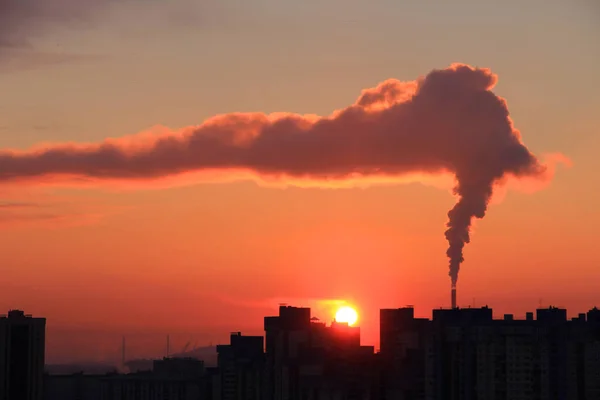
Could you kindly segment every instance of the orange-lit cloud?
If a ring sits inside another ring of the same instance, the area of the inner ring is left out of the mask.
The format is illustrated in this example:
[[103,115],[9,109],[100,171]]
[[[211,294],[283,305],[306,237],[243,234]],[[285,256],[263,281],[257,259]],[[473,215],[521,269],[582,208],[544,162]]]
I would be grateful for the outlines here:
[[175,132],[164,127],[122,138],[109,138],[99,144],[40,144],[27,151],[0,150],[0,181],[42,184],[97,185],[102,182],[132,184],[166,180],[168,185],[186,182],[259,179],[264,183],[307,186],[353,186],[372,183],[392,183],[428,180],[434,182],[441,173],[455,174],[481,160],[481,168],[493,164],[504,167],[502,175],[541,176],[546,169],[523,145],[509,118],[505,101],[491,92],[497,77],[486,69],[475,69],[462,65],[454,65],[446,70],[436,70],[418,81],[408,82],[389,80],[374,88],[365,90],[354,104],[327,117],[286,113],[265,114],[257,113],[235,113],[216,116],[197,126]]
[[182,179],[187,181],[255,179],[268,184],[288,184],[331,187],[358,185],[365,182],[384,183],[420,180],[433,176],[452,176],[456,179],[455,192],[459,200],[450,212],[446,237],[449,243],[450,272],[452,283],[456,283],[464,245],[470,241],[469,232],[472,218],[484,216],[495,185],[502,183],[509,177],[522,177],[545,180],[551,171],[528,150],[510,119],[506,101],[491,92],[498,78],[489,70],[456,64],[445,69],[434,70],[424,77],[412,82],[389,80],[363,92],[355,103],[326,117],[292,114],[235,113],[216,116],[199,125],[175,132],[165,131],[122,138],[112,138],[96,144],[61,144],[38,146],[27,151],[0,150],[0,183],[64,183],[74,185],[91,185],[120,182],[131,184],[163,182]]

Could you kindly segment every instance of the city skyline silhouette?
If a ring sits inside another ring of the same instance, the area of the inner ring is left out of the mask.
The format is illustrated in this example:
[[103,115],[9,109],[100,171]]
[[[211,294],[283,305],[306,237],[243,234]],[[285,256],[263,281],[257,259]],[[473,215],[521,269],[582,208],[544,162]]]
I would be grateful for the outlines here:
[[0,317],[0,393],[7,399],[110,399],[146,396],[167,396],[174,399],[263,399],[339,397],[344,399],[361,398],[388,399],[422,399],[535,398],[593,399],[600,393],[600,384],[593,378],[600,370],[600,310],[596,307],[569,319],[566,310],[551,306],[526,313],[525,318],[517,318],[511,313],[495,319],[491,308],[441,308],[432,310],[432,318],[416,318],[413,306],[380,310],[380,349],[361,344],[360,326],[335,320],[328,324],[311,315],[311,309],[281,304],[277,316],[264,316],[264,334],[252,336],[239,331],[230,333],[230,344],[217,344],[212,350],[217,358],[205,348],[188,350],[189,341],[179,353],[172,350],[169,334],[164,356],[146,359],[127,359],[125,336],[122,342],[122,360],[116,365],[81,364],[61,365],[44,365],[45,319],[15,309]]

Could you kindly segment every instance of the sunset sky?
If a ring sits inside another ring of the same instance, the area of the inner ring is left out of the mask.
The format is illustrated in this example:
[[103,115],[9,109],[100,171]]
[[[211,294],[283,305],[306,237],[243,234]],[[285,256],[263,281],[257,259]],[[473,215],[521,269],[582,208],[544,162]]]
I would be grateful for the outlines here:
[[[10,12],[0,0],[0,25],[5,11],[14,23],[0,32],[0,150],[25,150],[66,142],[93,143],[146,131],[158,126],[175,130],[198,125],[214,115],[235,112],[288,112],[326,116],[355,102],[363,90],[390,78],[408,82],[457,62],[490,69],[499,77],[493,92],[507,100],[512,120],[530,151],[540,157],[550,153],[563,153],[573,165],[559,165],[552,181],[535,188],[516,184],[495,195],[485,218],[475,222],[458,283],[459,306],[492,306],[497,316],[510,311],[518,316],[541,305],[565,306],[573,314],[600,304],[599,210],[600,86],[600,6],[593,0],[470,1],[256,0],[90,1],[73,9],[72,0],[56,0],[66,7],[30,15]],[[279,303],[313,307],[315,316],[331,321],[338,306],[346,302],[358,309],[363,343],[377,345],[379,309],[415,305],[418,316],[429,316],[433,307],[448,306],[450,284],[444,234],[448,211],[456,201],[447,185],[413,183],[338,189],[332,188],[267,187],[248,180],[150,187],[64,185],[48,187],[30,183],[3,183],[0,179],[0,313],[14,307],[48,319],[48,361],[72,358],[117,359],[121,333],[131,335],[132,356],[161,355],[167,332],[175,336],[175,349],[190,340],[201,345],[225,341],[230,330],[261,334],[263,316],[276,313]]]

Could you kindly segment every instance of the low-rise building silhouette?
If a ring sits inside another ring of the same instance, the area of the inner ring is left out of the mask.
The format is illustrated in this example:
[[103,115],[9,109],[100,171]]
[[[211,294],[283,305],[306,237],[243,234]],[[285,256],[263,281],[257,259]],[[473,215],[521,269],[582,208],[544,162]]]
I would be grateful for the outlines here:
[[70,374],[46,374],[44,378],[43,396],[44,400],[101,400],[101,386],[102,380],[108,375],[88,374],[81,372]]
[[200,400],[206,398],[207,383],[203,361],[194,359],[177,359],[166,358],[159,360],[154,360],[153,371],[125,374],[115,374],[111,376],[106,376],[100,379],[100,400],[156,400],[160,399],[175,400]]

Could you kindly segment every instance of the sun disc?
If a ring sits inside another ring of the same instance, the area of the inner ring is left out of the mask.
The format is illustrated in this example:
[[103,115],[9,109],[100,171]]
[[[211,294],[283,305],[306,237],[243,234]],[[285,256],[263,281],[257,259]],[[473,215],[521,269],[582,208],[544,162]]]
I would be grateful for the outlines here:
[[357,322],[358,316],[357,312],[351,307],[347,306],[343,306],[337,310],[335,317],[335,322],[346,323],[350,326],[354,325]]

